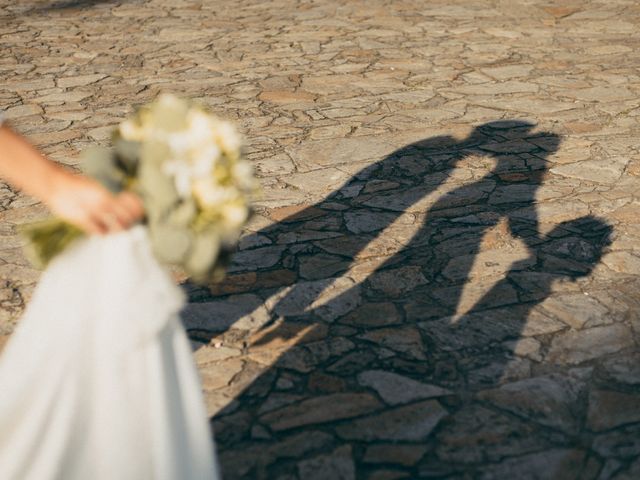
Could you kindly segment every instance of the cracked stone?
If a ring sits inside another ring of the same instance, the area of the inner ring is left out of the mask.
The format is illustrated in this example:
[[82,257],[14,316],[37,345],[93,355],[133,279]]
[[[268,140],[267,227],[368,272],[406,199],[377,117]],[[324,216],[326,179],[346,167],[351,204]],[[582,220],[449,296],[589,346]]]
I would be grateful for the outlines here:
[[640,353],[632,353],[632,354],[620,357],[609,358],[604,360],[601,366],[602,372],[609,378],[622,384],[631,385],[640,385]]
[[428,449],[425,445],[411,445],[379,444],[368,447],[363,458],[363,462],[375,464],[377,463],[390,464],[394,464],[406,466],[414,466],[424,456]]
[[578,330],[587,324],[590,326],[595,326],[606,320],[609,313],[608,309],[600,303],[595,298],[579,293],[574,294],[563,295],[546,299],[541,305],[546,311],[573,328]]
[[242,352],[238,349],[221,346],[216,348],[207,346],[197,350],[194,356],[197,364],[200,366],[228,359],[229,358],[240,356]]
[[337,393],[329,395],[311,398],[266,414],[261,417],[262,422],[268,424],[272,430],[279,431],[310,425],[346,419],[362,415],[379,409],[381,405],[375,398],[367,394]]
[[297,173],[286,176],[285,181],[288,184],[300,190],[309,190],[321,193],[335,190],[339,186],[343,184],[350,178],[349,174],[335,168],[326,168],[319,172],[315,171],[304,173]]
[[395,269],[391,269],[379,271],[369,276],[368,281],[373,289],[382,292],[385,296],[393,298],[406,294],[419,286],[428,283],[422,272],[420,266],[408,266]]
[[613,431],[597,435],[593,442],[593,446],[594,450],[604,457],[632,458],[636,457],[640,457],[640,425],[632,425]]
[[396,405],[409,403],[418,400],[449,395],[453,392],[437,386],[419,382],[410,378],[387,371],[377,370],[369,370],[358,375],[358,380],[360,385],[373,388],[382,398],[388,405]]
[[463,408],[454,414],[438,433],[436,437],[437,441],[436,453],[440,459],[449,462],[468,464],[473,464],[485,461],[497,461],[506,456],[520,455],[539,450],[545,444],[545,440],[536,435],[536,428],[529,424],[502,414],[494,412],[478,405],[472,405]]
[[398,327],[380,328],[360,335],[356,338],[362,339],[404,354],[416,359],[426,359],[424,351],[425,350],[420,333],[417,328],[406,326]]
[[62,77],[57,79],[57,85],[62,88],[67,88],[71,87],[84,86],[94,83],[108,76],[105,74],[97,73],[99,74],[77,75],[78,76]]
[[495,480],[507,478],[526,478],[530,479],[543,478],[552,478],[574,480],[582,479],[582,469],[586,454],[583,450],[571,449],[553,449],[504,460],[499,465],[482,468],[479,477],[485,480]]
[[332,276],[347,269],[350,263],[342,257],[322,253],[311,255],[303,255],[298,258],[300,265],[300,276],[305,279],[312,280],[324,279]]
[[[363,203],[367,206],[388,210],[404,212],[418,212],[427,210],[427,206],[432,200],[430,195],[430,191],[422,187],[417,187],[389,195],[380,194]],[[488,196],[495,186],[495,182],[486,179],[486,181],[475,183],[473,187],[457,189],[443,194],[438,200],[437,209],[445,209],[462,206],[468,206],[488,197]]]
[[536,264],[536,259],[531,257],[523,259],[522,252],[506,252],[503,250],[490,250],[473,255],[464,255],[453,258],[447,265],[441,274],[452,280],[462,280],[466,278],[469,273],[471,266],[475,264],[482,267],[473,272],[477,276],[488,277],[502,274],[510,269],[514,269],[517,264],[517,270],[523,270]]
[[606,430],[629,423],[640,422],[640,398],[636,395],[604,390],[594,390],[590,393],[589,400],[589,405],[587,417],[587,423],[589,428],[594,431],[601,431]]
[[595,161],[584,161],[572,164],[561,165],[551,169],[552,173],[563,176],[600,183],[609,184],[616,182],[621,176],[629,161],[627,158],[608,158]]
[[622,99],[633,98],[634,94],[627,88],[623,86],[614,86],[608,85],[606,86],[599,86],[583,89],[579,89],[563,91],[562,94],[568,97],[590,102],[600,102],[605,103],[609,101]]
[[355,309],[349,314],[341,319],[340,322],[349,325],[371,327],[378,327],[399,324],[402,320],[397,308],[393,303],[367,303]]
[[578,407],[579,396],[584,384],[574,379],[557,375],[549,375],[533,378],[529,378],[501,386],[500,388],[481,392],[478,397],[519,416],[531,419],[543,425],[562,430],[574,434],[578,432],[580,424],[580,411]]
[[630,252],[622,251],[617,252],[612,252],[603,257],[603,263],[612,270],[616,272],[623,273],[634,274],[640,271],[640,257]]
[[244,363],[241,359],[235,358],[231,358],[223,361],[216,362],[215,367],[202,369],[200,373],[202,380],[203,388],[206,390],[216,390],[228,386],[233,377],[242,371]]
[[297,147],[286,149],[294,162],[302,171],[319,168],[317,166],[327,166],[350,163],[357,163],[379,158],[394,151],[394,147],[386,138],[378,136],[333,139],[311,141]]
[[530,361],[526,359],[517,358],[513,360],[507,361],[503,359],[490,363],[486,366],[468,371],[467,376],[469,384],[472,388],[490,387],[524,379],[531,376],[531,365]]
[[533,338],[524,338],[519,340],[505,342],[504,345],[516,355],[523,356],[535,361],[539,361],[543,359],[540,353],[541,343],[537,340]]
[[357,234],[362,233],[367,233],[380,230],[391,224],[398,217],[396,214],[383,212],[373,212],[366,210],[345,211],[345,222],[348,229],[352,232]]
[[255,295],[246,294],[242,295],[235,295],[223,300],[199,303],[188,303],[181,313],[181,317],[187,329],[200,329],[212,332],[221,332],[231,327],[248,330],[258,328],[268,322],[270,318],[261,298]]
[[528,75],[534,67],[531,65],[521,64],[523,65],[511,65],[501,66],[486,68],[480,70],[487,75],[499,80],[503,80],[520,77],[524,77]]
[[259,96],[260,100],[276,103],[313,103],[316,97],[314,94],[302,91],[295,92],[287,91],[264,91]]
[[437,320],[420,322],[418,326],[438,348],[446,351],[478,346],[506,340],[512,337],[519,337],[522,329],[524,319],[523,314],[511,309],[500,309],[487,312],[481,312],[464,315],[460,318],[450,317],[441,318]]
[[549,361],[562,364],[578,364],[604,355],[621,351],[634,345],[633,336],[629,328],[622,324],[615,324],[607,326],[597,327],[579,331],[570,331],[556,336],[553,340],[547,357]]
[[230,273],[241,271],[255,270],[272,266],[279,262],[286,247],[282,246],[268,246],[237,252],[233,257],[232,263],[228,269]]
[[365,441],[381,440],[402,441],[425,441],[433,430],[448,413],[437,401],[429,400],[414,404],[396,408],[379,414],[355,420],[336,427],[336,431],[340,437],[352,440]]
[[268,300],[267,308],[282,316],[301,315],[307,312],[313,312],[326,321],[332,321],[356,308],[361,303],[360,291],[353,281],[345,277],[341,278],[305,282],[301,282],[292,287],[286,289],[275,297]]
[[352,456],[351,446],[346,445],[334,450],[331,454],[318,456],[298,463],[298,471],[301,478],[312,480],[323,480],[329,478],[337,480],[355,480],[356,476],[356,471],[354,462]]

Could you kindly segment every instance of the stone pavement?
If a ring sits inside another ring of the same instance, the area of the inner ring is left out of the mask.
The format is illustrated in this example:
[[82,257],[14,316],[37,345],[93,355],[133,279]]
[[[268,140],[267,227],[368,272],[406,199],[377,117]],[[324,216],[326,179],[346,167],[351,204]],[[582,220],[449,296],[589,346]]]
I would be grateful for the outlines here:
[[[0,104],[14,124],[55,160],[74,166],[82,148],[107,141],[113,125],[163,90],[199,99],[217,113],[235,120],[246,134],[248,155],[262,180],[263,192],[226,281],[207,289],[183,282],[192,299],[183,316],[193,341],[226,479],[396,479],[413,478],[640,479],[640,228],[638,223],[640,159],[640,5],[634,0],[548,2],[535,0],[263,1],[150,0],[90,1],[0,1]],[[9,334],[39,276],[22,258],[15,226],[44,214],[42,206],[3,185],[0,194],[1,333]]]

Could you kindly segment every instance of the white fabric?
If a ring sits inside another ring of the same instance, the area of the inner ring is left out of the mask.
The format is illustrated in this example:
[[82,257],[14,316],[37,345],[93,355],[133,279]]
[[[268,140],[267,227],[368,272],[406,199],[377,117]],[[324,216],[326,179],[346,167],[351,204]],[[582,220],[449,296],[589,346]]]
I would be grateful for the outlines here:
[[199,381],[188,340],[177,315],[184,302],[183,294],[153,257],[144,228],[139,226],[122,233],[82,240],[55,259],[45,272],[22,319],[0,358],[0,478],[10,480],[163,480],[218,479],[216,462]]

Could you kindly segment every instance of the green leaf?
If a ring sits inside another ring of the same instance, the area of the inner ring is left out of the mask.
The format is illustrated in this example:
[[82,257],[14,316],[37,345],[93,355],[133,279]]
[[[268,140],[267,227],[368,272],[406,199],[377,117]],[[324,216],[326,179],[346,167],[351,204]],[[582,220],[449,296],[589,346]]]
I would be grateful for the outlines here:
[[186,272],[197,282],[207,282],[210,273],[215,267],[216,260],[220,251],[220,241],[218,235],[212,231],[206,231],[196,236],[193,246],[184,266]]
[[146,211],[148,216],[152,221],[156,221],[165,218],[179,201],[179,197],[172,178],[162,172],[162,158],[168,155],[167,150],[161,144],[155,143],[143,145],[141,156],[141,161],[138,176],[138,189],[144,201]]
[[148,140],[141,144],[140,155],[140,160],[141,164],[149,163],[160,166],[170,159],[172,153],[168,145],[164,142]]
[[83,172],[87,175],[97,180],[108,189],[115,193],[122,191],[126,180],[126,176],[124,171],[118,167],[115,156],[114,151],[108,148],[94,147],[83,151],[81,155]]
[[119,166],[125,172],[127,176],[131,177],[135,176],[138,168],[140,156],[141,146],[139,142],[137,142],[126,140],[118,136],[115,136],[113,142],[115,152]]
[[162,130],[173,131],[184,129],[186,126],[186,116],[190,106],[188,102],[180,99],[174,99],[174,101],[167,102],[160,101],[156,101],[150,105],[150,109],[153,116],[153,120],[156,126]]
[[192,248],[193,241],[193,237],[190,231],[186,228],[180,229],[164,223],[160,222],[158,223],[152,223],[149,227],[150,238],[154,252],[160,260],[171,264],[182,265],[187,255]]
[[43,269],[57,256],[64,251],[67,247],[80,238],[86,236],[80,229],[70,224],[56,218],[52,218],[47,220],[20,226],[19,230],[21,234],[27,241],[24,250],[26,256],[35,267]]
[[180,203],[180,204],[171,210],[167,217],[167,222],[172,225],[179,227],[187,227],[191,225],[197,214],[197,207],[195,202],[193,199],[189,198]]

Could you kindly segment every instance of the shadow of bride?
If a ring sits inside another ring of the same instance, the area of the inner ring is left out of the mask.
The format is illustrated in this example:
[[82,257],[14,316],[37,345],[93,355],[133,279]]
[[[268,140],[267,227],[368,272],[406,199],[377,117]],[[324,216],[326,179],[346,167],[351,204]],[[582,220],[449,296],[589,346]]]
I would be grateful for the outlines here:
[[[520,341],[557,330],[558,322],[535,309],[551,294],[555,284],[589,276],[607,244],[611,228],[596,217],[573,218],[541,229],[536,203],[547,168],[547,157],[557,151],[561,139],[551,132],[533,132],[533,125],[522,121],[501,121],[481,125],[460,141],[445,136],[423,140],[401,149],[356,174],[351,181],[327,199],[255,234],[248,244],[272,241],[283,256],[283,265],[269,266],[261,271],[294,271],[301,280],[265,291],[270,318],[250,340],[246,361],[269,366],[234,396],[234,402],[213,419],[225,478],[275,478],[296,470],[305,477],[304,457],[332,451],[359,473],[376,470],[370,449],[399,443],[409,445],[416,456],[406,474],[422,462],[443,472],[457,469],[448,456],[434,457],[434,437],[447,449],[447,427],[476,392],[530,376],[531,362],[513,354]],[[240,306],[228,317],[227,326],[256,306]],[[397,464],[392,454],[384,463]],[[500,437],[500,425],[493,436]]]

